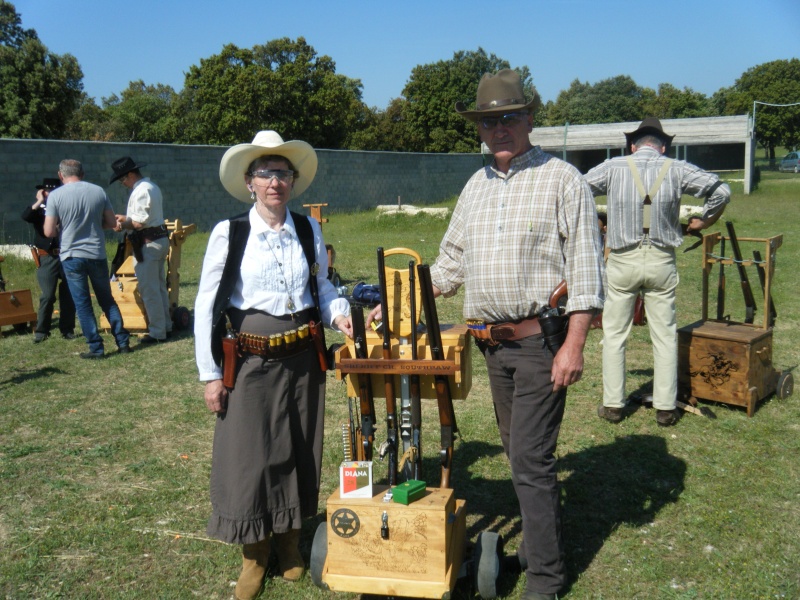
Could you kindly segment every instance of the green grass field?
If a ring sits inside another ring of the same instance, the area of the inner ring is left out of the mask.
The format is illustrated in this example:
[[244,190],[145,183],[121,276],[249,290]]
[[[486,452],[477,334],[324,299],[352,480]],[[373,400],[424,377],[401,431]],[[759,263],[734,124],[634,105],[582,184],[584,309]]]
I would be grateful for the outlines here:
[[[239,549],[205,538],[205,524],[209,513],[208,482],[214,418],[205,408],[195,369],[191,336],[95,362],[78,359],[86,344],[53,337],[40,345],[4,326],[0,344],[0,596],[9,599],[231,598],[241,563]],[[601,389],[600,331],[592,331],[587,344],[585,378],[570,389],[558,452],[570,587],[562,597],[572,599],[800,599],[800,404],[797,394],[787,399],[765,398],[752,419],[740,408],[705,402],[717,419],[687,414],[675,428],[657,428],[654,412],[641,409],[616,427],[596,418]],[[455,451],[453,483],[457,496],[467,501],[467,537],[473,543],[482,530],[502,533],[509,554],[520,542],[520,524],[508,467],[497,433],[482,359],[473,351],[473,385],[468,399],[455,402],[460,435]],[[773,342],[774,367],[792,371],[800,362],[800,303],[798,293],[800,175],[764,173],[758,191],[746,197],[735,182],[733,203],[712,231],[724,231],[724,220],[734,221],[739,237],[784,237],[778,254],[773,293],[778,313]],[[375,247],[409,247],[432,262],[447,222],[422,216],[378,219],[372,213],[332,214],[323,231],[336,251],[334,266],[348,287],[361,280],[377,282]],[[313,531],[325,518],[325,499],[337,486],[341,451],[340,424],[347,419],[347,388],[329,375],[322,499],[319,514],[305,525],[302,549],[308,559]],[[701,312],[701,254],[680,252],[679,327],[699,320]],[[194,234],[184,244],[181,272],[181,305],[193,306],[207,234]],[[652,380],[652,357],[646,328],[636,328],[629,343],[629,393]],[[279,599],[355,597],[316,588],[308,576],[295,585],[273,577],[269,577],[263,597]],[[424,402],[425,479],[438,483],[438,424],[435,403]],[[9,256],[1,266],[9,289],[31,288],[39,296],[32,263]],[[735,269],[728,269],[728,309],[733,320],[744,319]],[[437,303],[441,322],[460,322],[460,296]],[[500,596],[516,598],[525,579],[509,573],[499,579]],[[454,589],[454,598],[469,598],[476,594],[464,579]],[[382,402],[377,402],[380,442],[384,438]],[[375,462],[377,481],[385,480],[385,464]],[[749,275],[759,297],[756,270]]]

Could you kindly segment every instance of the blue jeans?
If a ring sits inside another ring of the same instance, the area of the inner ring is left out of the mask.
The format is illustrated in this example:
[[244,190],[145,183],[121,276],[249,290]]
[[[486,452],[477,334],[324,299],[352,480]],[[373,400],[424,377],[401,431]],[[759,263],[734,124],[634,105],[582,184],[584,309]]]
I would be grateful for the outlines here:
[[104,353],[103,340],[99,333],[91,299],[89,287],[90,282],[98,302],[111,326],[111,331],[118,347],[125,347],[129,345],[129,333],[124,327],[122,317],[118,306],[112,296],[107,262],[103,259],[91,259],[75,257],[63,259],[62,263],[81,327],[91,352],[98,353]]

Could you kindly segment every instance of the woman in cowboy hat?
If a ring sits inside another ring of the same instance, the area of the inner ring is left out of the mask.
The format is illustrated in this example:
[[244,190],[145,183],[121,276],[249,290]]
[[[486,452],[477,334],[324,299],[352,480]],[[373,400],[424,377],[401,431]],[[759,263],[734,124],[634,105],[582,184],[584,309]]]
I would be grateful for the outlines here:
[[[259,131],[251,144],[239,144],[225,152],[220,165],[220,180],[230,195],[252,206],[248,212],[216,225],[209,238],[195,308],[196,358],[201,381],[206,383],[204,396],[207,407],[217,415],[212,458],[211,485],[212,514],[206,530],[211,537],[243,545],[243,568],[235,589],[236,599],[254,598],[262,587],[271,548],[275,546],[283,578],[294,582],[302,576],[305,564],[298,547],[302,519],[316,514],[319,494],[325,390],[325,378],[306,327],[316,320],[352,336],[349,306],[327,279],[327,253],[317,221],[287,210],[290,199],[300,195],[313,182],[318,161],[312,146],[302,141],[284,141],[275,131]],[[226,329],[236,337],[236,351],[226,355],[222,338]]]

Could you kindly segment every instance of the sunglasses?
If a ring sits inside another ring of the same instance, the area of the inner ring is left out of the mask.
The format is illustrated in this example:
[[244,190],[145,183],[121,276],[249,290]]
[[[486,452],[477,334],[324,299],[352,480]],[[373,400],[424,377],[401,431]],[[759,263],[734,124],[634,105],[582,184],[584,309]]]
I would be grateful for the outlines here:
[[485,117],[479,120],[479,122],[484,129],[489,130],[494,129],[499,124],[505,127],[513,126],[526,119],[527,121],[528,113],[510,113],[497,117]]
[[279,182],[284,183],[290,183],[294,179],[295,172],[291,170],[255,170],[250,176],[270,180],[275,179]]

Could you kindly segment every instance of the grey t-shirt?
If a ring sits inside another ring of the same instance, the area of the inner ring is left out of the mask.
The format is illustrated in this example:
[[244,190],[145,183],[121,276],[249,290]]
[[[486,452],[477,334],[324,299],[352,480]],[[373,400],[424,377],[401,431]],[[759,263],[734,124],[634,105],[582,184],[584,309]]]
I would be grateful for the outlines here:
[[61,247],[60,256],[62,260],[71,257],[93,259],[106,259],[105,236],[103,229],[104,211],[109,210],[113,212],[113,208],[103,188],[88,182],[80,181],[66,184],[52,191],[48,197],[45,216],[58,218],[61,228]]

